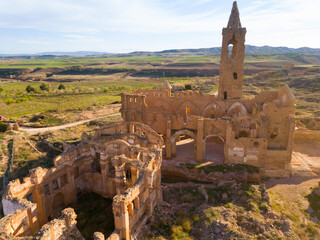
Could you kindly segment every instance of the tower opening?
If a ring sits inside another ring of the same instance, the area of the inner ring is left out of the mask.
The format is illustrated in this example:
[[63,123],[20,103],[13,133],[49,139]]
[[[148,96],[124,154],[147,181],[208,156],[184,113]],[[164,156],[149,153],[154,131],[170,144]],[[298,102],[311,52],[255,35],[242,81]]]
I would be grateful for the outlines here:
[[234,34],[233,37],[229,42],[228,46],[229,56],[230,58],[234,58],[236,56],[237,46],[237,39],[236,41]]
[[227,98],[227,92],[225,90],[224,95],[224,100],[228,99]]
[[238,78],[236,71],[235,73],[234,71],[233,76],[234,80],[237,80]]

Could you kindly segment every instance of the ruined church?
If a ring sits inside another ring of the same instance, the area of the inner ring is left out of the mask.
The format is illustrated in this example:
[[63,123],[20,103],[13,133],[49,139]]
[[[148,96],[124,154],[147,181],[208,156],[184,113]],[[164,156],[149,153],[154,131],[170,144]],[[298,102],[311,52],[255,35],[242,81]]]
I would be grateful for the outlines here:
[[152,215],[155,206],[162,201],[161,178],[162,156],[173,162],[177,156],[177,142],[186,136],[194,141],[193,158],[195,162],[215,161],[206,154],[208,146],[206,142],[212,139],[221,143],[222,149],[222,163],[247,164],[259,167],[263,176],[289,176],[295,123],[294,112],[294,97],[287,85],[276,91],[263,91],[252,99],[242,98],[246,29],[241,26],[238,9],[235,1],[226,29],[222,31],[223,38],[221,56],[219,87],[217,96],[211,95],[204,95],[196,91],[180,91],[173,92],[169,82],[160,90],[134,90],[131,94],[123,93],[121,112],[124,121],[110,124],[101,128],[92,137],[84,133],[80,144],[66,149],[61,155],[54,159],[54,167],[50,169],[37,168],[30,171],[30,176],[24,178],[22,182],[18,179],[10,182],[5,191],[2,200],[5,217],[0,220],[0,239],[32,239],[45,240],[84,239],[76,226],[76,215],[72,208],[65,208],[76,202],[79,195],[86,192],[94,192],[106,198],[113,198],[114,231],[109,237],[97,232],[93,235],[95,240],[124,240],[139,239],[140,230]]
[[206,157],[206,141],[213,138],[219,139],[223,146],[223,163],[248,164],[259,167],[263,176],[289,176],[291,164],[291,159],[295,122],[294,96],[287,85],[276,91],[263,91],[252,99],[246,99],[242,97],[243,91],[243,83],[246,28],[242,27],[236,2],[234,3],[227,27],[222,30],[223,39],[222,44],[218,95],[203,95],[196,91],[177,91],[172,94],[170,84],[166,83],[162,90],[134,90],[132,94],[123,93],[121,113],[124,120],[141,122],[149,126],[163,136],[165,144],[165,158],[170,159],[176,156],[176,145],[181,136],[188,136],[194,140],[194,159],[200,163],[213,160]]

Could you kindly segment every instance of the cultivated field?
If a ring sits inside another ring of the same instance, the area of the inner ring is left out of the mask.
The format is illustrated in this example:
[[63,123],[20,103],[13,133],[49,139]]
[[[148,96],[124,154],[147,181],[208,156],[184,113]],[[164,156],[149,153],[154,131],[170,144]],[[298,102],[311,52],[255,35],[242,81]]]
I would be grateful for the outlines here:
[[[0,115],[6,117],[10,121],[15,121],[23,125],[27,123],[32,126],[51,126],[84,119],[76,117],[84,110],[94,111],[106,105],[120,102],[120,92],[129,92],[133,89],[142,88],[157,88],[167,81],[176,86],[182,86],[189,85],[205,94],[213,94],[217,91],[219,70],[219,55],[200,55],[148,54],[137,54],[135,55],[125,55],[90,57],[41,57],[30,59],[16,59],[4,60],[0,66]],[[311,129],[320,129],[319,117],[320,113],[319,105],[320,101],[320,69],[318,57],[308,55],[296,54],[252,54],[245,57],[245,70],[244,91],[245,97],[252,97],[262,90],[276,89],[285,84],[289,85],[297,98],[296,113],[299,124]],[[284,63],[292,63],[296,66],[290,71],[281,68]],[[29,86],[29,92],[25,89]]]

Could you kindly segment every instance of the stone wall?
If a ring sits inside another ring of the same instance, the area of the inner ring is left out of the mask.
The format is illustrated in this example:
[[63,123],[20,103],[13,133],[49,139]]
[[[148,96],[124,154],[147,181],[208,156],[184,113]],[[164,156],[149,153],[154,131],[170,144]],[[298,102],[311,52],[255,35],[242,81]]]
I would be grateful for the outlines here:
[[[48,221],[52,233],[46,233],[49,239],[65,239],[63,219],[57,220],[64,208],[77,201],[77,195],[84,192],[94,192],[108,198],[114,198],[113,206],[116,231],[121,239],[131,239],[137,226],[143,222],[145,216],[150,216],[155,205],[162,199],[161,190],[161,176],[160,172],[162,159],[162,138],[154,131],[144,124],[129,122],[119,122],[104,126],[91,137],[83,133],[82,143],[68,149],[54,160],[54,167],[50,169],[37,168],[30,171],[30,177],[25,178],[21,184],[18,179],[9,183],[3,198],[4,213],[8,215],[0,221],[6,234],[13,237],[24,236],[31,236],[40,230],[40,226],[46,226]],[[9,225],[2,222],[9,218]],[[29,218],[34,220],[28,224]]]
[[[162,90],[134,90],[132,94],[121,93],[122,106],[120,110],[124,120],[141,122],[149,126],[158,133],[164,135],[165,147],[165,155],[168,160],[176,156],[176,141],[181,136],[191,137],[195,143],[195,152],[194,157],[196,161],[203,162],[205,158],[205,142],[208,137],[215,136],[221,139],[224,145],[224,157],[226,163],[245,163],[260,167],[265,175],[276,175],[280,170],[288,173],[290,169],[291,157],[295,125],[295,114],[294,102],[295,98],[288,86],[284,86],[277,91],[263,91],[252,99],[242,99],[242,92],[244,57],[244,46],[246,29],[241,26],[237,5],[234,3],[227,27],[222,29],[223,41],[222,45],[218,97],[211,95],[204,95],[196,91],[182,91],[171,93],[171,86],[167,82]],[[280,155],[274,154],[275,150]],[[283,172],[278,175],[283,176]]]

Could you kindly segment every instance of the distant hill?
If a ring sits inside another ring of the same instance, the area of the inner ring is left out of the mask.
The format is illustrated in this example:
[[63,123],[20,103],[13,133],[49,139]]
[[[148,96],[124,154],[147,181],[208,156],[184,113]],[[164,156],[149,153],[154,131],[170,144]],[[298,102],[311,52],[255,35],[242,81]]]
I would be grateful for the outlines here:
[[[300,48],[276,47],[266,46],[259,47],[250,45],[246,45],[245,50],[246,54],[285,54],[290,53],[301,54],[316,55],[320,55],[320,48],[310,48],[306,47]],[[221,51],[221,47],[215,47],[211,48],[188,49],[174,49],[155,52],[146,52],[140,51],[129,53],[129,55],[211,55],[220,54]]]
[[[158,56],[177,55],[181,56],[186,55],[218,55],[221,51],[221,47],[214,47],[212,48],[186,49],[175,49],[160,51],[150,52],[152,51],[137,51],[129,53],[123,53],[125,54],[103,52],[91,51],[64,52],[45,52],[34,54],[0,54],[0,57],[22,57],[24,58],[32,56],[43,57],[68,56],[84,57],[87,56],[109,55],[128,56]],[[278,47],[264,46],[260,47],[251,45],[246,45],[245,50],[246,54],[299,54],[312,55],[320,57],[320,48],[310,48],[306,47],[298,48]]]

